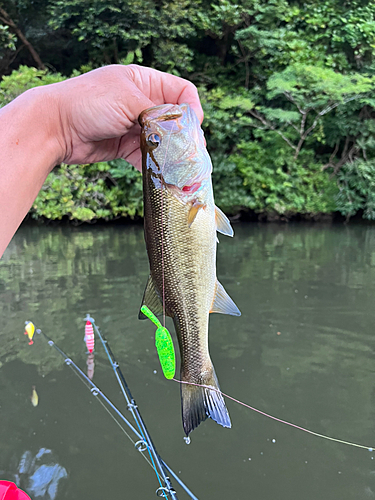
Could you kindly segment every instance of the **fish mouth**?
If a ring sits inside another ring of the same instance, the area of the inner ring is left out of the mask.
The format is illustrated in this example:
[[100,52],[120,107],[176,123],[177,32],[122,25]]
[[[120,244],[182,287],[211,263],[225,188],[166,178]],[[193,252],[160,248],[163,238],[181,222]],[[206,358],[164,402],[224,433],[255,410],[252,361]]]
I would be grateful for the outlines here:
[[138,118],[138,121],[142,128],[150,124],[150,122],[166,122],[170,121],[175,120],[183,116],[183,112],[179,105],[169,104],[162,104],[164,105],[154,106],[146,109],[141,112]]

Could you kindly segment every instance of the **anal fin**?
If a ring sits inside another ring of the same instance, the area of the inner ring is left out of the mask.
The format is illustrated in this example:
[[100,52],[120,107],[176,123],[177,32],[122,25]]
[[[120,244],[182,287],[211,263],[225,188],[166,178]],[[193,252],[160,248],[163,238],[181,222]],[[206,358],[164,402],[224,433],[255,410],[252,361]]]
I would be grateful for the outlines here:
[[229,220],[223,212],[216,206],[215,209],[216,223],[217,231],[225,235],[233,237],[234,236],[234,232]]
[[215,293],[213,302],[211,306],[210,313],[218,313],[231,315],[240,317],[241,313],[238,308],[234,302],[227,293],[221,283],[217,279]]

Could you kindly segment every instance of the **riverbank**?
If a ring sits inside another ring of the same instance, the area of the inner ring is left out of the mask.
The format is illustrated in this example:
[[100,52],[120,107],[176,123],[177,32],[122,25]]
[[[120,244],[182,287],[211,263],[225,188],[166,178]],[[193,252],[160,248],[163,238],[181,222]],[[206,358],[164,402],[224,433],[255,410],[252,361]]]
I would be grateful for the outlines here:
[[[366,199],[356,196],[356,204],[350,203],[348,206],[342,203],[343,192],[339,188],[337,180],[329,176],[327,172],[315,170],[315,174],[309,173],[303,181],[296,176],[284,173],[283,182],[274,180],[271,175],[280,176],[280,172],[269,168],[259,172],[260,177],[254,178],[254,170],[246,176],[240,170],[229,163],[230,158],[215,163],[212,177],[216,204],[230,217],[241,220],[278,221],[303,220],[322,221],[340,219],[346,220],[353,216],[368,218],[365,208]],[[60,220],[67,219],[76,224],[83,222],[107,221],[125,218],[137,220],[143,217],[142,175],[124,160],[118,160],[87,165],[59,165],[51,172],[30,211],[30,217],[37,220]],[[215,151],[212,156],[215,162]]]

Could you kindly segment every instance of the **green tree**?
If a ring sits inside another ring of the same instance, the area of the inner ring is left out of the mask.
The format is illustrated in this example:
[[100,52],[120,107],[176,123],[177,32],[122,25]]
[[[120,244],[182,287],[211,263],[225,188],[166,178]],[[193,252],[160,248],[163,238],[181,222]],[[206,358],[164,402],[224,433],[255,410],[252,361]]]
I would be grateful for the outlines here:
[[[374,218],[369,191],[363,190],[363,179],[372,186],[375,133],[375,101],[374,96],[375,60],[375,3],[369,0],[338,1],[262,0],[197,0],[67,0],[0,0],[1,5],[35,48],[43,63],[54,70],[28,69],[25,64],[39,66],[23,48],[21,39],[3,22],[0,28],[1,72],[10,74],[10,66],[20,69],[0,82],[0,106],[5,104],[31,86],[59,81],[65,75],[78,74],[91,68],[112,62],[144,64],[188,78],[198,85],[205,112],[204,128],[214,167],[213,178],[216,199],[221,207],[233,214],[242,209],[280,214],[284,217],[299,213],[324,213],[340,210],[346,217],[363,210],[366,217]],[[63,166],[56,170],[53,185],[57,190],[51,199],[40,198],[33,216],[66,216],[83,220],[141,214],[141,194],[138,183],[121,163],[67,168]],[[93,206],[74,185],[79,171],[81,185],[100,193],[101,204]],[[63,189],[72,191],[71,206],[57,204]],[[97,176],[104,184],[93,181]]]
[[36,218],[43,217],[54,220],[67,217],[71,220],[87,222],[99,219],[109,220],[121,217],[143,216],[141,174],[123,160],[117,160],[113,162],[104,162],[91,165],[67,165],[63,164],[50,173],[31,210],[32,217]]
[[[25,35],[20,27],[3,7],[0,3],[0,29],[0,47],[2,47],[0,54],[0,60],[4,68],[10,65],[10,64],[20,50],[24,47],[26,47],[30,54],[32,59],[39,69],[46,69],[38,53],[30,41]],[[16,50],[17,41],[19,45],[18,50]]]
[[178,74],[182,71],[192,71],[191,61],[193,56],[185,41],[196,34],[194,27],[195,14],[192,2],[188,0],[155,2],[150,0],[112,0],[103,2],[102,0],[52,0],[50,7],[51,17],[49,23],[55,29],[68,29],[76,38],[78,43],[84,43],[89,51],[91,61],[98,65],[104,63],[130,62],[147,63]]

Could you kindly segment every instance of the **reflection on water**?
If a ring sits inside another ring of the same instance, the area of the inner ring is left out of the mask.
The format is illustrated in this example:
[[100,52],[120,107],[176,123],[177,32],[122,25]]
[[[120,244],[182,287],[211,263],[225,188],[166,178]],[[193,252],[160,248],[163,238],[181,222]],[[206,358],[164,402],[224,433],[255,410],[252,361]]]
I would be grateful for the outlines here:
[[87,357],[87,362],[86,360],[87,368],[87,375],[90,380],[92,380],[94,375],[94,370],[95,366],[94,357],[95,357],[94,353],[89,353]]
[[8,471],[2,471],[1,474],[12,480],[20,487],[28,492],[36,500],[56,500],[60,480],[68,477],[66,469],[58,464],[51,450],[42,447],[33,457],[32,452],[28,450],[23,453],[17,467],[16,472]]
[[[228,431],[208,420],[192,433],[190,446],[184,445],[178,384],[163,380],[154,347],[153,326],[136,318],[148,274],[148,264],[141,227],[38,227],[22,226],[0,262],[0,322],[1,326],[0,385],[0,479],[10,479],[17,473],[23,487],[34,498],[102,499],[115,496],[146,498],[159,486],[152,472],[133,446],[51,348],[39,336],[31,347],[23,334],[24,321],[32,320],[88,373],[93,373],[93,358],[89,360],[83,338],[86,312],[91,314],[105,333],[129,383],[160,454],[200,499],[251,498],[288,500],[326,498],[330,500],[375,498],[375,454],[314,438],[260,416],[228,401],[233,427]],[[243,313],[240,318],[212,314],[210,321],[210,350],[222,390],[260,409],[320,433],[375,447],[374,428],[374,371],[375,226],[271,225],[237,224],[233,241],[222,237],[218,249],[218,278]],[[96,345],[95,382],[113,399],[120,397],[107,360]],[[60,458],[28,474],[28,484],[22,484],[22,470],[32,463],[41,448]],[[29,397],[31,384],[38,386],[39,406],[32,407]],[[66,489],[52,487],[64,476]],[[33,477],[47,486],[37,491]]]

